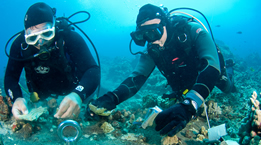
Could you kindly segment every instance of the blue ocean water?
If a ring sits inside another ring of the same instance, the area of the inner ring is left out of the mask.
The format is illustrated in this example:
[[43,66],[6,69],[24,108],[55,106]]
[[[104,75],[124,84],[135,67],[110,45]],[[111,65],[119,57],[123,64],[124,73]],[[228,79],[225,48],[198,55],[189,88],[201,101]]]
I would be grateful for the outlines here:
[[[44,2],[57,9],[57,17],[63,16],[67,17],[78,11],[88,11],[91,15],[90,21],[77,25],[82,28],[91,39],[95,45],[98,52],[103,62],[107,56],[113,57],[118,56],[133,57],[129,51],[130,34],[135,28],[135,23],[139,8],[145,4],[150,3],[156,5],[162,4],[170,10],[174,8],[187,7],[196,9],[202,12],[207,18],[211,26],[215,38],[224,42],[229,47],[233,54],[243,58],[255,53],[261,54],[259,42],[260,36],[258,35],[261,31],[259,30],[261,21],[259,18],[260,11],[259,9],[261,1],[255,0],[250,1],[244,0],[184,0],[180,1],[174,0],[55,0],[41,0]],[[37,0],[2,0],[0,3],[0,7],[2,11],[1,24],[0,46],[2,46],[0,54],[1,58],[0,67],[0,81],[3,83],[2,79],[4,75],[4,71],[8,59],[4,51],[4,47],[9,38],[18,32],[23,30],[23,22],[24,16],[28,8],[33,4],[41,1]],[[238,75],[237,79],[241,89],[245,90],[251,85],[252,78]],[[239,104],[246,101],[244,99],[247,95],[242,98],[242,91],[240,97],[229,96],[230,102],[222,101],[228,104]],[[72,21],[77,21],[85,19],[85,15],[79,15],[72,19]],[[195,12],[185,11],[194,15],[206,24],[203,18]],[[41,134],[36,134],[35,139],[39,136],[45,137],[46,134],[53,135],[48,132],[41,131]],[[233,118],[237,117],[239,118],[244,117],[244,113],[238,115],[236,111]],[[246,75],[255,76],[259,72],[251,71]],[[139,50],[143,48],[137,47],[133,44],[134,50]],[[155,136],[149,138],[151,143]],[[212,123],[216,125],[218,123],[214,120]],[[234,109],[235,110],[243,110],[246,108]],[[89,46],[92,51],[92,46],[87,42]],[[252,87],[259,86],[254,84]],[[237,127],[231,126],[232,129]],[[238,78],[242,76],[242,80]],[[249,93],[247,90],[245,94]],[[152,134],[156,132],[151,131]],[[59,139],[57,138],[53,143]],[[10,138],[7,139],[11,142]],[[136,105],[135,103],[130,105]]]
[[[141,6],[148,3],[156,5],[162,4],[170,10],[174,8],[183,7],[188,7],[196,9],[202,12],[207,18],[210,23],[215,38],[224,42],[231,50],[234,54],[243,58],[252,53],[257,53],[261,54],[261,46],[259,45],[260,37],[258,34],[260,33],[260,21],[259,17],[260,11],[259,9],[261,1],[255,0],[250,1],[244,0],[192,0],[184,0],[180,1],[174,0],[95,0],[45,0],[44,2],[57,9],[57,17],[62,16],[69,16],[75,12],[84,10],[89,12],[91,16],[90,20],[78,25],[84,30],[94,43],[100,56],[121,56],[132,57],[129,52],[130,32],[135,30],[135,22],[138,11]],[[24,1],[14,0],[7,1],[3,0],[0,2],[1,14],[1,26],[0,45],[2,48],[0,54],[1,58],[0,69],[0,77],[2,78],[8,59],[4,52],[4,47],[8,39],[16,33],[23,30],[23,22],[24,16],[29,6],[40,1],[38,0],[28,0]],[[73,20],[77,21],[85,18],[84,15],[79,15]],[[202,17],[197,14],[192,12],[197,17],[203,21]]]

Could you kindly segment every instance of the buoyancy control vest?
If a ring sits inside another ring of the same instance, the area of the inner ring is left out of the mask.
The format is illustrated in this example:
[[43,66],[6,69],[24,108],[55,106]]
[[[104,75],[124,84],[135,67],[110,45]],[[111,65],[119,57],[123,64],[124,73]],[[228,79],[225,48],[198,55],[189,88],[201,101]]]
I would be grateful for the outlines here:
[[[58,71],[62,74],[64,74],[68,81],[68,83],[74,83],[74,84],[78,83],[78,79],[75,74],[75,69],[76,69],[74,65],[71,61],[69,55],[66,51],[66,47],[65,43],[66,43],[63,38],[64,35],[68,35],[69,32],[73,30],[72,27],[67,27],[66,25],[66,21],[61,19],[61,21],[56,22],[56,30],[55,39],[52,45],[48,48],[47,48],[50,54],[50,58],[46,60],[42,60],[37,57],[24,61],[24,68],[26,72],[27,84],[30,93],[31,92],[38,91],[38,89],[34,83],[33,82],[33,78],[37,78],[35,72],[39,70],[45,72],[49,71],[49,67]],[[27,58],[30,57],[35,54],[39,51],[38,49],[32,46],[28,46],[28,48],[26,49],[22,49],[21,52],[23,58]]]
[[160,72],[165,76],[168,82],[168,86],[169,84],[176,93],[181,93],[187,89],[190,89],[195,83],[198,73],[199,67],[198,65],[200,61],[195,49],[192,49],[195,47],[191,33],[191,26],[187,23],[193,20],[179,15],[175,17],[171,18],[170,29],[168,33],[170,37],[164,46],[164,49],[160,50],[160,49],[148,49],[148,54],[151,56]]

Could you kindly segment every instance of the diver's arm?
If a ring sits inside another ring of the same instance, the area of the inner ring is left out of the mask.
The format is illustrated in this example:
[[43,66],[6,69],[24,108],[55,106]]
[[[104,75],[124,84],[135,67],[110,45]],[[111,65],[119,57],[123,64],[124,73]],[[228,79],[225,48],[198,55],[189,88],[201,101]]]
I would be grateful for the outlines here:
[[100,70],[98,66],[94,66],[86,70],[84,74],[80,80],[78,86],[72,91],[78,94],[81,98],[83,102],[86,98],[87,98],[95,91],[99,84],[100,80]]
[[65,36],[65,43],[68,42],[67,45],[69,55],[73,62],[76,66],[77,70],[78,71],[83,74],[79,81],[79,82],[78,86],[72,91],[79,95],[83,101],[94,92],[99,84],[100,80],[100,70],[91,53],[86,43],[82,37],[77,33],[73,31],[72,31],[68,34],[70,35]]
[[[138,63],[133,73],[125,80],[120,84],[120,86],[113,91],[112,92],[110,91],[102,96],[101,96],[93,101],[88,105],[90,111],[94,112],[95,114],[103,116],[107,116],[111,114],[112,110],[116,108],[116,106],[136,94],[146,81],[149,76],[154,69],[155,68],[155,64],[151,58],[146,54],[142,54]],[[91,117],[92,113],[90,112]]]
[[194,37],[196,52],[197,52],[200,59],[200,71],[197,77],[196,83],[194,85],[191,90],[187,93],[186,97],[191,99],[195,101],[199,107],[202,103],[208,96],[213,89],[218,78],[220,73],[220,64],[216,47],[209,33],[205,31],[205,29],[198,24],[192,24],[191,30],[192,36],[193,39]]
[[[24,65],[22,61],[17,61],[10,58],[9,58],[5,73],[4,82],[4,86],[6,94],[6,95],[10,97],[13,102],[19,97],[22,97],[22,92],[20,87],[18,83],[19,83],[20,76]],[[14,41],[11,47],[10,52],[10,56],[18,59],[22,59],[20,49],[21,51],[21,47],[22,37],[20,34]]]
[[153,60],[146,54],[142,54],[140,57],[139,61],[135,69],[131,75],[121,83],[119,87],[115,89],[112,93],[114,94],[117,99],[118,104],[119,104],[124,101],[136,94],[139,90],[144,84],[151,73],[154,69],[155,68],[155,64]]

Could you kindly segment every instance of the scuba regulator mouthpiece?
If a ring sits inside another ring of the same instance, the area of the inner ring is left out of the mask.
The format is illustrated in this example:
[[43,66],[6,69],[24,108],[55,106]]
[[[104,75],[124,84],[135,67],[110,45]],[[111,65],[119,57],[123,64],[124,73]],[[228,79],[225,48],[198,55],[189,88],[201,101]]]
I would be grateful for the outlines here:
[[50,55],[50,50],[48,50],[46,46],[40,46],[40,48],[39,53],[35,54],[34,57],[37,57],[41,60],[45,60],[49,59],[51,54]]

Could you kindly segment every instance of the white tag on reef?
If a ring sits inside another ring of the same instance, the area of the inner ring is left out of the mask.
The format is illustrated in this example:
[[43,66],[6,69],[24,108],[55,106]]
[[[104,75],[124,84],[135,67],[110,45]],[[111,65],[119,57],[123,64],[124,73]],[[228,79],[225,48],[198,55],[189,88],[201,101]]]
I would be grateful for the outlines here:
[[221,124],[221,125],[213,127],[209,129],[208,130],[208,135],[209,141],[217,140],[221,138],[220,137],[227,135],[225,124]]
[[25,115],[21,115],[20,114],[19,119],[23,120],[32,121],[37,120],[43,113],[48,112],[47,107],[45,107],[39,106],[41,107],[31,109],[29,113]]

